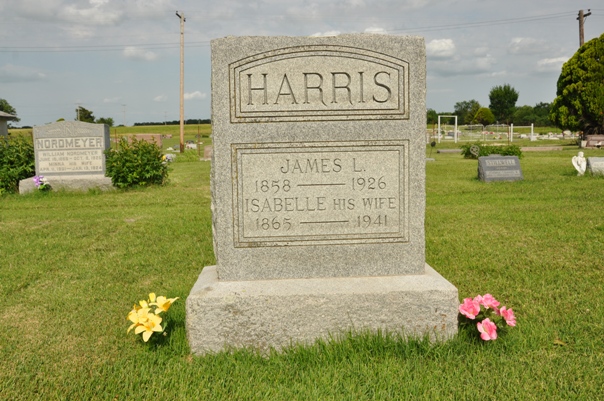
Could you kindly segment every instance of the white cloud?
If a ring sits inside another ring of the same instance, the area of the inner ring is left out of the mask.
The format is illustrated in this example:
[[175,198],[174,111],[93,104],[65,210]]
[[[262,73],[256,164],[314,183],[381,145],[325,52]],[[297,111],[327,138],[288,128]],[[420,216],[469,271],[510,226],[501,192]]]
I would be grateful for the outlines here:
[[365,29],[364,33],[375,34],[387,34],[386,30],[382,29],[384,28],[376,27],[370,27]]
[[483,56],[487,55],[489,50],[488,47],[478,47],[473,50],[473,54],[476,56]]
[[46,74],[36,70],[27,67],[12,65],[14,64],[7,64],[0,68],[0,82],[6,83],[27,82],[38,81],[46,79]]
[[430,41],[426,46],[428,56],[438,58],[448,58],[452,57],[455,53],[456,49],[455,45],[452,39],[435,39]]
[[111,98],[107,98],[103,99],[103,103],[116,103],[120,102],[121,98],[119,97],[115,97]]
[[549,51],[549,48],[544,40],[524,37],[517,37],[512,39],[508,46],[508,51],[510,54],[529,55],[546,52]]
[[144,49],[138,48],[134,46],[128,46],[124,48],[123,55],[127,58],[148,61],[152,61],[158,58],[156,53]]
[[354,8],[359,7],[365,7],[366,5],[364,0],[348,0],[347,2],[349,6]]
[[491,69],[496,62],[495,58],[487,54],[485,57],[481,57],[474,60],[474,64],[478,70],[480,70],[487,71]]
[[505,75],[505,72],[500,72],[492,71],[497,64],[496,59],[492,56],[487,54],[483,57],[461,57],[460,55],[456,55],[450,59],[444,60],[438,58],[433,60],[428,59],[428,73],[443,77],[478,75],[485,76],[498,76]]
[[341,32],[336,30],[332,31],[328,31],[323,33],[322,32],[318,32],[311,35],[309,36],[314,37],[321,37],[336,36],[340,35]]
[[542,59],[537,62],[537,71],[542,72],[560,72],[563,64],[568,61],[568,57],[559,57],[555,58],[550,58]]
[[168,99],[167,98],[166,96],[162,94],[163,95],[159,95],[153,98],[153,101],[158,102],[164,102]]
[[207,97],[206,93],[203,93],[199,91],[194,91],[196,92],[189,93],[185,93],[184,95],[184,99],[187,100],[195,100],[204,99]]
[[62,9],[59,17],[72,22],[82,24],[85,20],[86,24],[104,26],[117,24],[122,19],[122,12],[117,9],[117,7],[104,7],[107,2],[105,1],[91,0],[89,4],[93,7],[85,8],[81,8],[74,5],[69,5]]
[[128,14],[132,16],[155,19],[160,18],[164,19],[167,15],[172,14],[179,8],[170,0],[136,0],[127,2],[126,7],[128,7]]

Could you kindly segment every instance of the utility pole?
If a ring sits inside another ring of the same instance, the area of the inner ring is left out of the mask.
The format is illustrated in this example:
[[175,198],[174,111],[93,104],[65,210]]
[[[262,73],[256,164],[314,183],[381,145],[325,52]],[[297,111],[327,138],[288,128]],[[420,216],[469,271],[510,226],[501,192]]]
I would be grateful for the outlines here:
[[180,153],[184,153],[184,29],[185,17],[183,12],[176,11],[176,15],[180,20]]
[[585,14],[583,10],[580,10],[578,14],[577,20],[579,21],[579,30],[580,46],[583,46],[584,42],[584,20],[586,17],[591,15],[590,9],[587,10],[589,11]]

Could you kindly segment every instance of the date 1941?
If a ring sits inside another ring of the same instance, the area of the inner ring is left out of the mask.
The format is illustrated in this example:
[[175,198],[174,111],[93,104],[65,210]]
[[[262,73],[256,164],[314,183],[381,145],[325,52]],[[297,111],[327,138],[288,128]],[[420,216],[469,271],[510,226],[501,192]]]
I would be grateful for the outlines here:
[[[269,231],[290,231],[293,227],[293,222],[291,218],[282,218],[274,217],[272,218],[259,218],[255,219],[255,226],[256,230]],[[366,229],[372,227],[384,227],[388,226],[388,216],[384,214],[384,215],[371,216],[369,215],[357,216],[355,220],[351,221],[342,221],[339,223],[353,223],[355,227]]]
[[388,226],[388,220],[387,215],[378,215],[376,216],[365,215],[361,216],[357,216],[356,222],[356,226],[363,228],[368,228],[372,226]]

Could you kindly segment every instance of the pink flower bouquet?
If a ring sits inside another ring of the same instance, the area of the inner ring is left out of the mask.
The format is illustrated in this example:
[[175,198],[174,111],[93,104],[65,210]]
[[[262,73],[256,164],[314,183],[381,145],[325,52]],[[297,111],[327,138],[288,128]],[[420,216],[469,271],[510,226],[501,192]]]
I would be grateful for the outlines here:
[[500,302],[495,299],[490,293],[483,295],[479,295],[474,298],[465,298],[459,307],[459,312],[463,316],[466,323],[473,325],[475,320],[478,320],[476,327],[480,334],[481,339],[485,341],[494,340],[498,338],[497,330],[502,329],[506,326],[516,327],[516,319],[513,310],[503,306],[499,308]]

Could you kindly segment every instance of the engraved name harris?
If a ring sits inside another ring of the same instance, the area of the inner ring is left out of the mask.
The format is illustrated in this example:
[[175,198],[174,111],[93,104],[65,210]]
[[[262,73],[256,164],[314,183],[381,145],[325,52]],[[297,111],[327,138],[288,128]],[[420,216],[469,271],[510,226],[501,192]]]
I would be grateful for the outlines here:
[[408,62],[364,49],[333,46],[302,46],[263,53],[246,58],[230,65],[231,93],[231,122],[258,122],[355,119],[408,119]]
[[[293,78],[291,73],[275,74],[261,73],[259,77],[254,78],[258,82],[253,82],[253,77],[251,73],[246,74],[247,78],[247,106],[253,106],[255,102],[263,105],[296,104],[314,105],[330,109],[330,104],[347,103],[351,105],[355,103],[386,103],[392,99],[393,94],[392,85],[392,74],[388,71],[378,71],[374,73],[370,82],[366,84],[365,71],[359,71],[352,74],[348,72],[304,72]],[[299,82],[297,93],[292,85],[292,78]],[[269,99],[269,93],[274,95]]]

